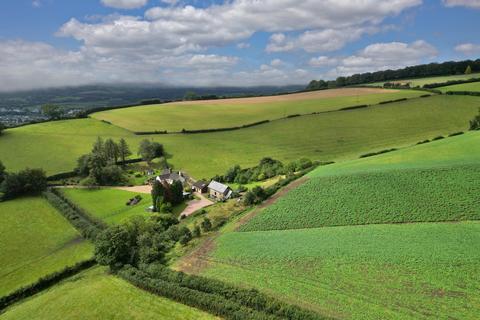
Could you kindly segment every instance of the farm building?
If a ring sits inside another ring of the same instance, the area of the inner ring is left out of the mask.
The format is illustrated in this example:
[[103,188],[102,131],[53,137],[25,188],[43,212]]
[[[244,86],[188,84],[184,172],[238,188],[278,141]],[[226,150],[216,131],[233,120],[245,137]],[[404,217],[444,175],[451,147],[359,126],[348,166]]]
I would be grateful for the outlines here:
[[170,169],[165,169],[160,176],[159,176],[155,179],[160,182],[165,182],[171,185],[172,183],[176,181],[180,181],[184,186],[188,183],[189,179],[189,177],[184,173],[180,171],[176,172],[174,172]]
[[210,197],[215,199],[221,201],[229,199],[232,194],[232,191],[230,187],[226,185],[220,183],[216,181],[212,180],[208,186],[209,193]]
[[193,191],[201,193],[205,193],[208,192],[208,185],[205,181],[201,180],[197,181],[198,182],[193,183],[192,187]]

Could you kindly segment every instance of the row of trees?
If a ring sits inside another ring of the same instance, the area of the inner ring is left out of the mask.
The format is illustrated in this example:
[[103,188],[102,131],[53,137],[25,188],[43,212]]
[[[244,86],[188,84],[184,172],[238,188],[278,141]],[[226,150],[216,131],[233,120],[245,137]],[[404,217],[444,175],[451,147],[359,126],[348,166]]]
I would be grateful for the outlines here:
[[331,81],[317,80],[312,80],[307,87],[306,90],[315,90],[333,88],[361,84],[376,82],[384,82],[394,80],[400,80],[405,79],[426,77],[431,76],[441,76],[463,74],[470,74],[474,72],[480,72],[480,58],[474,61],[470,60],[455,62],[433,63],[408,67],[396,70],[389,70],[357,74],[346,77],[339,77],[335,80]]
[[0,201],[12,199],[27,194],[37,194],[43,191],[47,188],[47,180],[45,172],[40,169],[26,169],[15,173],[7,172],[5,167],[1,161],[0,164]]
[[213,179],[221,182],[245,184],[250,182],[261,181],[280,175],[289,174],[299,171],[312,166],[313,162],[307,158],[303,158],[285,165],[280,161],[268,157],[261,159],[257,166],[246,169],[242,169],[239,165],[237,165],[227,170],[224,176],[217,176]]

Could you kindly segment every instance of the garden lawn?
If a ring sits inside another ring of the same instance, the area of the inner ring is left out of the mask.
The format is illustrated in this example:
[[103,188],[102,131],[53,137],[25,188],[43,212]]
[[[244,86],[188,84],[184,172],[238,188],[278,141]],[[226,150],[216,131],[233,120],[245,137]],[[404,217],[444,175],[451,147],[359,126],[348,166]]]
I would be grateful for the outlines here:
[[400,80],[395,80],[365,84],[368,86],[383,86],[384,83],[389,82],[411,82],[410,87],[415,87],[417,86],[422,87],[427,84],[438,83],[444,83],[448,81],[465,80],[476,78],[480,78],[480,73],[470,74],[466,75],[464,74],[460,75],[444,76],[431,77],[423,78],[412,79]]
[[141,139],[147,138],[163,143],[168,154],[168,162],[176,168],[184,170],[197,179],[204,178],[208,179],[218,174],[223,174],[229,168],[236,164],[246,167],[254,166],[263,158],[268,156],[285,162],[297,160],[303,157],[325,161],[332,160],[336,161],[356,158],[361,154],[393,147],[402,147],[414,144],[418,141],[467,129],[470,121],[478,112],[480,98],[464,96],[435,96],[428,98],[424,98],[354,110],[333,112],[275,121],[263,125],[234,131],[199,134],[184,134],[136,136],[123,129],[92,119],[52,122],[7,130],[0,140],[0,149],[1,159],[10,170],[17,170],[26,167],[43,167],[50,173],[73,170],[76,160],[80,155],[89,151],[97,135],[126,138],[134,153]]
[[455,91],[465,91],[476,92],[480,92],[480,82],[474,82],[472,83],[468,83],[455,85],[447,86],[439,88],[442,92]]
[[248,287],[254,287],[288,301],[337,319],[477,319],[480,312],[480,276],[480,222],[461,222],[457,223],[446,223],[352,226],[279,231],[249,232],[232,232],[223,234],[216,240],[214,251],[204,258],[209,265],[201,274]]
[[[338,96],[312,99],[308,95],[305,100],[295,99],[287,100],[297,94],[274,97],[225,100],[201,101],[144,106],[111,110],[93,114],[92,118],[108,121],[120,127],[136,132],[146,132],[158,131],[179,132],[183,129],[192,130],[234,127],[266,120],[273,120],[296,114],[304,114],[337,110],[344,107],[369,104],[376,104],[382,101],[416,97],[421,96],[422,92],[405,90],[394,92],[388,90],[369,93],[369,89],[339,89],[330,91],[339,92]],[[353,93],[344,95],[347,90]],[[318,94],[322,95],[328,91],[323,91]]]
[[0,297],[8,294],[21,287],[26,286],[49,274],[59,271],[66,267],[91,258],[93,253],[93,246],[81,238],[80,234],[45,200],[39,197],[27,197],[0,203]]
[[112,275],[108,275],[104,268],[96,267],[72,277],[45,291],[9,308],[4,314],[0,315],[1,320],[13,319],[18,320],[35,318],[48,320],[63,319],[123,319],[128,320],[133,319],[144,320],[148,319],[197,320],[217,319],[215,317],[201,311],[152,294],[137,288],[125,281]]

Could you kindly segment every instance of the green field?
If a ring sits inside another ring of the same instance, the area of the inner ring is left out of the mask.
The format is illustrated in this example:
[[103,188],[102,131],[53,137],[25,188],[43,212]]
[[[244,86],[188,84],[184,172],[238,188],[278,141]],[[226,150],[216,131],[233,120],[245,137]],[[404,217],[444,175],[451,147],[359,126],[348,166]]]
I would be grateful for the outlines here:
[[222,235],[215,243],[216,249],[208,257],[203,257],[211,265],[202,274],[241,285],[256,287],[280,298],[314,310],[324,315],[340,319],[477,319],[480,312],[480,280],[478,276],[480,269],[480,223],[476,222],[353,226],[280,231],[246,232],[233,232]]
[[469,83],[454,85],[437,88],[443,92],[456,91],[465,91],[476,92],[480,92],[480,82],[472,82],[474,83]]
[[318,168],[309,174],[309,181],[297,188],[255,217],[245,226],[242,230],[266,230],[377,223],[391,223],[425,221],[451,221],[480,219],[480,209],[476,196],[480,191],[480,134],[475,131],[466,134],[381,155]]
[[[476,78],[480,78],[480,74],[476,73],[477,74],[470,74],[466,75],[462,74],[460,75],[444,76],[432,77],[412,79],[398,80],[393,80],[389,82],[409,82],[411,87],[422,87],[427,84],[438,83],[443,83],[448,81],[465,80]],[[385,82],[379,82],[367,84],[367,86],[383,86]],[[388,82],[390,81],[385,81]]]
[[[142,194],[133,192],[114,189],[103,188],[99,189],[86,189],[66,188],[61,190],[68,198],[92,216],[101,220],[109,224],[118,224],[124,222],[129,219],[136,216],[142,216],[146,217],[152,214],[146,210],[152,203],[150,194]],[[141,195],[142,199],[137,205],[131,206],[127,206],[125,202],[137,195]],[[173,208],[173,214],[180,214],[186,206],[184,203]]]
[[342,160],[356,158],[361,154],[393,147],[400,147],[414,144],[418,141],[467,129],[469,121],[478,113],[480,98],[465,96],[436,96],[428,98],[418,99],[360,109],[305,116],[272,122],[259,126],[235,131],[185,135],[181,134],[171,135],[136,136],[125,130],[91,119],[64,121],[28,126],[9,130],[0,139],[0,154],[5,165],[11,170],[16,170],[26,167],[42,167],[50,173],[72,170],[79,155],[89,151],[98,134],[118,138],[124,136],[134,150],[142,138],[151,138],[164,144],[167,152],[172,156],[167,160],[176,167],[186,171],[195,178],[209,178],[217,174],[222,174],[236,163],[246,167],[255,165],[263,157],[268,156],[284,161],[292,161],[304,157],[314,160]]
[[[382,101],[404,98],[419,97],[422,92],[402,90],[397,92],[365,94],[324,98],[302,100],[260,103],[262,98],[247,99],[245,103],[231,103],[227,100],[219,100],[181,104],[175,103],[169,104],[145,106],[112,110],[93,114],[92,118],[108,121],[118,126],[136,132],[166,131],[173,132],[179,132],[183,129],[191,130],[232,127],[254,123],[259,121],[279,119],[294,114],[308,114],[314,112],[321,112],[337,110],[343,107],[368,104],[376,104]],[[290,96],[280,96],[277,98],[291,97]]]
[[90,258],[93,253],[93,246],[81,238],[80,234],[44,199],[31,197],[18,199],[0,203],[0,297],[36,281],[41,277],[60,270],[65,267]]
[[159,319],[185,320],[190,319],[194,320],[215,319],[215,317],[198,310],[148,293],[133,286],[121,279],[111,275],[107,275],[104,268],[94,268],[73,277],[37,295],[9,308],[6,312],[0,315],[0,319],[4,320],[11,319],[19,320],[24,319],[43,319],[47,320],[62,319]]

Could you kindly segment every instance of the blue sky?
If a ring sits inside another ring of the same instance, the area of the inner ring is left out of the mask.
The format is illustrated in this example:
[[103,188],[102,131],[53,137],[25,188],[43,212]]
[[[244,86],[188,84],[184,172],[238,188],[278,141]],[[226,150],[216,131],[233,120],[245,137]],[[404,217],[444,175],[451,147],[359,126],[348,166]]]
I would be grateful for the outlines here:
[[342,75],[393,68],[434,61],[473,59],[480,57],[480,41],[477,34],[480,29],[480,0],[238,0],[222,1],[138,0],[1,0],[0,6],[0,90],[12,90],[98,83],[129,83],[133,82],[207,86],[230,85],[234,86],[304,84],[314,78],[332,79]]

